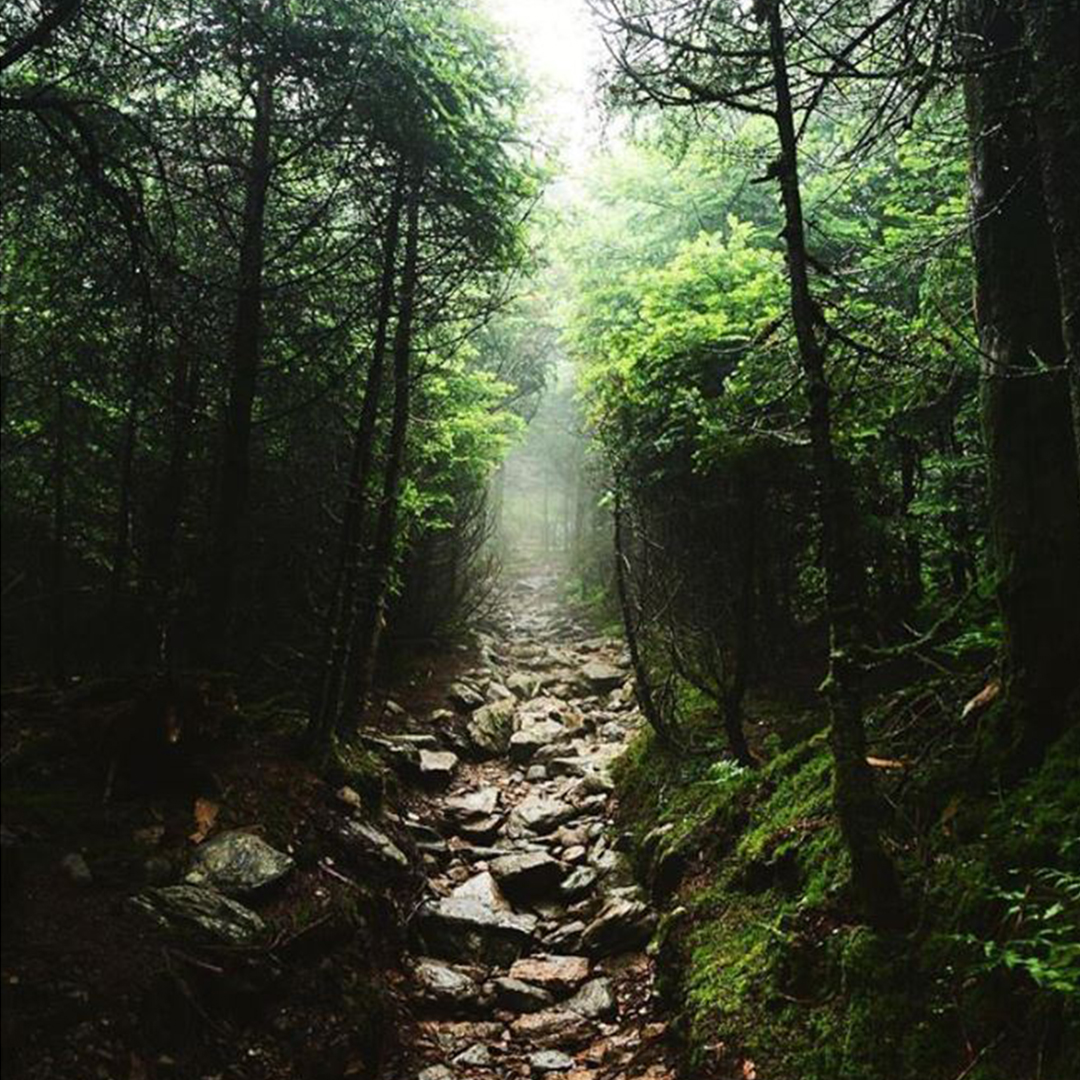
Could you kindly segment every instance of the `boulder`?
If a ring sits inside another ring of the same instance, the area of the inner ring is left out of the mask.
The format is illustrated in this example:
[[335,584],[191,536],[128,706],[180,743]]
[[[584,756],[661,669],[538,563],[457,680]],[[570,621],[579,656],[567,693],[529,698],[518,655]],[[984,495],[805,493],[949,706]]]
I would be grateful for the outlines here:
[[490,869],[503,892],[514,901],[526,904],[551,898],[557,895],[565,872],[561,863],[544,852],[523,852],[508,854],[492,861]]
[[259,939],[266,930],[265,923],[256,913],[210,888],[186,884],[147,889],[129,900],[130,907],[152,919],[160,928],[170,932],[193,937],[200,942],[237,946],[250,945]]
[[239,897],[252,894],[281,880],[294,868],[294,860],[276,849],[254,834],[242,832],[227,832],[217,836],[196,848],[191,867],[184,879],[189,885],[208,886],[228,896]]
[[515,702],[511,700],[501,700],[478,708],[470,717],[467,726],[467,734],[471,744],[476,750],[485,755],[498,756],[506,753],[514,727]]

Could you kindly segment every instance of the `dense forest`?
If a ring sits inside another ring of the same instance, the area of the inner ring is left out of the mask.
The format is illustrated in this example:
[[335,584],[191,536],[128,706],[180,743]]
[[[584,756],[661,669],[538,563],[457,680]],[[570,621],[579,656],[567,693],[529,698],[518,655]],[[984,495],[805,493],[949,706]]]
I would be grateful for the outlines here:
[[7,0],[0,9],[0,354],[2,358],[3,1056],[11,1077],[362,1077],[409,1080],[562,1075],[578,1080],[1061,1080],[1080,1069],[1080,0],[558,0],[549,17],[596,45],[570,106],[572,128],[600,116],[595,139],[551,124],[552,88],[534,71],[541,4],[491,0]]

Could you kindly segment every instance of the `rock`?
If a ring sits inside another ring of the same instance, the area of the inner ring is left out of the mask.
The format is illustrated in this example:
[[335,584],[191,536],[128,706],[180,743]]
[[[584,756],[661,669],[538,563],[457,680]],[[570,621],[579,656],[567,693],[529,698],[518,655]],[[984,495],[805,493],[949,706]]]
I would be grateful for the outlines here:
[[514,727],[515,702],[511,700],[502,700],[478,708],[471,716],[467,725],[467,734],[472,745],[483,754],[497,756],[506,753]]
[[83,855],[77,852],[66,854],[60,861],[60,865],[72,882],[81,885],[86,885],[92,883],[93,875]]
[[338,835],[353,855],[361,860],[374,862],[383,869],[393,872],[403,872],[409,869],[409,860],[401,850],[385,833],[371,825],[353,818],[347,818],[338,825]]
[[542,852],[511,853],[493,861],[490,870],[503,892],[516,902],[528,903],[551,897],[557,894],[564,875],[564,868],[557,860]]
[[463,712],[472,712],[485,704],[485,697],[475,687],[463,682],[457,682],[448,687],[447,698],[451,704]]
[[468,792],[467,794],[452,796],[446,799],[443,804],[444,811],[448,819],[455,822],[491,816],[495,811],[500,799],[499,788],[489,787]]
[[582,666],[580,673],[581,679],[587,689],[594,693],[601,694],[607,693],[622,686],[626,677],[622,670],[610,664],[600,660],[591,660]]
[[183,884],[148,889],[129,900],[129,906],[148,916],[161,928],[172,932],[192,935],[206,942],[238,946],[251,944],[264,934],[266,927],[262,919],[249,909],[211,889],[194,885]]
[[538,794],[530,794],[511,812],[510,821],[520,829],[542,835],[553,831],[561,824],[573,817],[576,812],[574,808],[562,800]]
[[562,852],[561,858],[568,864],[574,865],[584,860],[587,854],[587,849],[582,845],[573,845]]
[[512,907],[500,888],[495,878],[490,871],[484,871],[473,876],[455,888],[451,894],[454,898],[473,900],[478,902],[494,911],[512,911]]
[[526,672],[515,672],[506,679],[506,685],[515,696],[522,700],[527,700],[532,698],[539,692],[540,682],[536,676]]
[[559,1050],[542,1050],[530,1054],[528,1058],[529,1066],[534,1072],[541,1073],[564,1071],[572,1070],[576,1064],[573,1058]]
[[548,772],[545,766],[540,764],[535,764],[530,766],[526,771],[526,779],[531,782],[540,782],[546,780],[548,776]]
[[580,950],[581,940],[581,935],[586,925],[583,921],[576,919],[566,923],[562,923],[542,940],[544,945],[549,952],[564,954],[575,954]]
[[250,895],[279,881],[292,871],[295,863],[291,857],[279,851],[254,834],[242,832],[225,832],[207,841],[196,848],[191,867],[184,880],[187,884],[211,887],[228,896],[239,897]]
[[486,1044],[476,1043],[453,1058],[454,1064],[467,1067],[489,1068],[492,1064],[492,1059],[490,1049]]
[[355,791],[352,787],[345,785],[338,789],[335,794],[337,799],[345,805],[353,809],[360,810],[364,808],[363,800],[359,793]]
[[510,964],[531,945],[538,921],[535,916],[498,910],[475,898],[451,896],[422,905],[417,916],[416,925],[419,938],[434,956],[450,959],[468,959],[499,965]]
[[496,1003],[500,1007],[519,1013],[536,1012],[549,1007],[555,1002],[552,993],[542,988],[512,977],[504,976],[493,981]]
[[151,885],[164,885],[174,878],[174,866],[169,858],[159,855],[153,855],[146,859],[143,865],[143,872],[146,882]]
[[572,1045],[586,1040],[593,1032],[592,1025],[579,1014],[558,1008],[554,1008],[522,1016],[512,1023],[511,1030],[514,1035],[544,1048],[557,1048],[561,1046]]
[[485,845],[491,843],[499,833],[503,820],[502,816],[491,816],[460,822],[456,828],[458,835],[471,842]]
[[422,1070],[417,1076],[417,1080],[454,1080],[454,1072],[448,1067],[441,1064],[436,1064]]
[[422,958],[415,961],[413,971],[423,1000],[451,1011],[462,1011],[476,1006],[479,994],[479,988],[475,979],[469,972],[432,958]]
[[585,951],[595,956],[608,956],[641,948],[648,942],[655,927],[656,918],[642,901],[617,896],[608,899],[596,917],[586,928],[582,936],[582,944]]
[[529,725],[515,732],[509,739],[509,752],[511,760],[516,763],[522,764],[530,760],[539,750],[559,741],[565,736],[565,729],[557,721],[543,720]]
[[512,700],[516,697],[512,690],[500,682],[496,681],[492,681],[489,685],[487,691],[487,696],[489,701],[506,700]]
[[458,756],[450,751],[439,751],[423,749],[419,752],[419,768],[422,781],[432,786],[443,787],[449,784],[458,763]]
[[566,1001],[563,1007],[590,1019],[613,1019],[617,1013],[618,1005],[609,978],[596,978],[583,985],[574,996]]
[[572,992],[589,977],[590,963],[586,957],[578,956],[557,956],[535,956],[517,960],[512,965],[509,972],[510,977],[542,987],[556,994]]

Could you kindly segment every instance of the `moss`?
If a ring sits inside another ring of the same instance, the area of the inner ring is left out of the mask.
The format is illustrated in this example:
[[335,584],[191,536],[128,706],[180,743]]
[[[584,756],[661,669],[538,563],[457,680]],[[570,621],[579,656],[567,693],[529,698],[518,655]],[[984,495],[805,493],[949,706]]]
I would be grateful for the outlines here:
[[681,849],[696,858],[658,933],[661,987],[683,1037],[691,1074],[725,1068],[738,1073],[740,1062],[753,1061],[758,1075],[784,1080],[951,1080],[963,1071],[967,1080],[999,1080],[1024,1075],[1070,1075],[1080,1055],[1080,1005],[1037,985],[1023,972],[987,963],[983,942],[993,942],[1007,924],[1001,890],[1020,873],[1020,889],[1042,869],[1080,870],[1080,793],[1080,736],[1079,730],[1058,744],[1043,767],[1010,791],[967,790],[942,800],[946,787],[956,791],[957,761],[937,760],[911,782],[889,838],[919,905],[917,929],[904,936],[882,936],[853,920],[847,894],[849,863],[831,808],[831,762],[823,735],[814,735],[777,755],[756,774],[731,769],[714,754],[681,760],[646,734],[635,743],[616,769],[622,821],[639,843],[638,872],[655,871],[658,854]]

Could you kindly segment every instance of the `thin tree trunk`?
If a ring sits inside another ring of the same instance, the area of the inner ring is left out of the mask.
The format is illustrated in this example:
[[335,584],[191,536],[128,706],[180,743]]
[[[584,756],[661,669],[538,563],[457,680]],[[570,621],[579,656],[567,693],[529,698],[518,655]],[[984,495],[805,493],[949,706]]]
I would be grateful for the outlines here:
[[817,334],[822,327],[821,313],[811,293],[798,168],[798,146],[788,71],[782,11],[779,0],[765,0],[776,107],[775,121],[780,147],[779,180],[785,223],[783,235],[786,245],[792,317],[808,396],[808,422],[822,535],[826,611],[830,634],[829,670],[825,687],[830,713],[830,745],[834,761],[833,797],[840,828],[851,857],[853,887],[866,916],[881,926],[897,922],[900,892],[895,869],[884,849],[880,833],[883,810],[867,760],[861,696],[858,557],[853,540],[851,496],[836,457],[833,442],[830,388],[825,369],[825,350]]
[[[359,648],[355,666],[356,678],[355,691],[346,697],[345,708],[357,708],[357,719],[364,708],[374,684],[380,645],[387,612],[393,568],[401,483],[404,472],[406,444],[410,412],[411,356],[418,267],[419,215],[422,177],[418,172],[412,182],[407,205],[407,230],[399,309],[393,347],[393,375],[394,401],[379,510],[371,552],[368,592],[361,610],[358,638]],[[339,715],[338,728],[347,731],[355,728],[355,722]]]
[[357,422],[342,525],[341,551],[329,618],[325,668],[320,698],[308,737],[314,747],[330,739],[337,722],[359,608],[361,571],[367,491],[372,467],[379,406],[382,395],[388,334],[393,305],[395,276],[405,178],[403,168],[397,175],[389,206],[383,246],[380,287],[372,352],[366,376],[360,415]]
[[273,98],[271,73],[263,68],[256,81],[254,126],[247,170],[243,224],[238,267],[238,291],[231,351],[231,377],[226,414],[223,457],[209,595],[211,646],[218,661],[227,656],[234,612],[236,582],[242,533],[248,518],[250,495],[250,451],[252,420],[260,362],[263,325],[263,277],[265,257],[265,213],[272,168],[270,156]]
[[[1080,681],[1080,489],[1062,335],[1062,307],[1037,142],[1030,104],[1030,59],[1023,54],[1024,32],[1018,7],[1004,0],[979,0],[974,4],[970,38],[977,42],[977,69],[965,86],[971,147],[971,207],[976,275],[976,318],[983,357],[982,404],[989,469],[991,540],[1005,631],[1005,705],[993,734],[1013,770],[1037,762],[1068,721],[1066,703]],[[1058,231],[1068,249],[1069,222]]]
[[52,528],[50,559],[50,656],[53,680],[59,686],[66,680],[67,661],[67,596],[66,549],[68,528],[67,477],[68,413],[66,399],[67,386],[57,361],[54,367],[55,428],[53,441]]
[[723,720],[726,734],[733,756],[742,765],[752,767],[757,765],[746,739],[742,707],[749,681],[753,653],[754,606],[758,540],[757,531],[758,525],[757,498],[752,477],[740,474],[739,483],[741,490],[740,506],[744,507],[744,516],[738,527],[740,539],[739,594],[735,623],[734,671],[723,693]]

